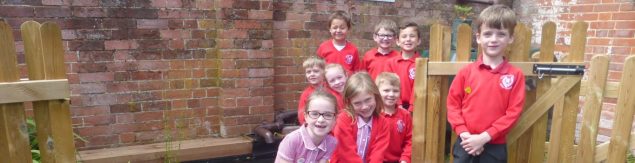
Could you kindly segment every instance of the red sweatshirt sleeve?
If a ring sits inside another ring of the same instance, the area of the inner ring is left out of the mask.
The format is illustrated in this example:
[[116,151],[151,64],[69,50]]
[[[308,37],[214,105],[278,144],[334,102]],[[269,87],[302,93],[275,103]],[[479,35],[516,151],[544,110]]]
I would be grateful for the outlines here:
[[412,148],[412,131],[413,127],[412,118],[410,114],[406,111],[404,118],[405,124],[405,130],[406,134],[405,139],[405,145],[404,145],[402,154],[400,160],[406,161],[409,163],[411,162]]
[[[465,125],[465,121],[463,117],[461,109],[462,109],[462,103],[465,93],[464,87],[466,75],[466,71],[469,71],[469,68],[466,66],[458,72],[453,81],[451,85],[449,90],[446,104],[447,106],[447,119],[451,125],[453,130],[457,135],[465,132],[469,132]],[[467,65],[470,66],[472,65]]]
[[298,123],[301,125],[305,123],[305,119],[304,115],[306,103],[306,101],[309,95],[310,95],[309,90],[311,88],[307,87],[303,92],[300,97],[298,104],[298,114],[297,112],[298,119]]
[[373,126],[371,134],[372,134],[371,137],[374,137],[369,148],[370,153],[368,155],[368,163],[383,163],[384,159],[385,152],[387,151],[390,139],[389,132],[386,131],[390,131],[388,122],[384,117],[380,116],[375,116],[373,122]]
[[341,112],[338,116],[336,125],[333,131],[333,133],[336,138],[338,143],[331,160],[332,163],[362,163],[361,157],[357,153],[357,146],[356,141],[357,127],[355,123],[352,123],[352,118],[345,112]]
[[525,78],[521,71],[517,71],[514,75],[517,77],[513,86],[512,91],[509,98],[508,106],[505,112],[505,115],[497,119],[486,131],[490,135],[492,140],[494,140],[501,136],[507,135],[510,129],[515,123],[519,118],[523,108],[525,99]]

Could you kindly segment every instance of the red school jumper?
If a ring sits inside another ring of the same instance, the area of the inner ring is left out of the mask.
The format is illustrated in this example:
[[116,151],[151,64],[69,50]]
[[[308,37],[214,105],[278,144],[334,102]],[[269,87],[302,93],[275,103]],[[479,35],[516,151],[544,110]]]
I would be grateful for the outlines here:
[[357,48],[352,42],[347,42],[344,48],[339,52],[334,46],[332,38],[321,43],[317,50],[317,54],[319,57],[324,59],[326,63],[335,63],[339,64],[347,71],[347,75],[350,75],[358,70],[360,66],[359,59],[359,53]]
[[387,151],[385,155],[385,160],[389,162],[398,162],[402,160],[411,163],[412,143],[412,118],[409,112],[401,107],[397,107],[394,114],[390,115],[382,112],[382,116],[386,118],[388,122],[389,126],[390,134],[390,142]]
[[342,96],[343,95],[338,92],[327,86],[325,86],[327,91],[333,95],[336,99],[337,100],[338,112],[344,112],[344,110],[346,106],[344,105],[344,101]]
[[[358,128],[356,122],[353,122],[353,118],[358,119],[355,114],[352,118],[347,112],[342,112],[338,115],[336,125],[333,131],[334,135],[338,139],[338,144],[330,161],[332,163],[362,163],[361,157],[357,153],[357,144],[356,144]],[[390,137],[388,132],[384,132],[389,130],[389,126],[387,120],[382,116],[374,116],[372,120],[371,136],[366,155],[365,163],[382,163],[384,160],[384,155],[387,150]]]
[[400,96],[401,100],[398,104],[405,104],[405,103],[409,104],[408,111],[412,112],[414,108],[412,105],[414,102],[414,96],[413,92],[415,75],[416,59],[421,56],[417,51],[413,56],[407,59],[403,59],[401,55],[389,60],[386,67],[386,71],[395,73],[399,76],[401,85],[400,89],[402,94]]
[[481,58],[474,63],[467,65],[458,72],[450,88],[447,100],[447,112],[448,120],[453,130],[458,134],[464,132],[468,132],[472,134],[479,134],[485,131],[491,136],[490,144],[505,144],[507,134],[511,128],[518,119],[522,111],[525,98],[525,78],[521,70],[512,66],[506,59],[498,66],[494,69],[483,63]]
[[385,66],[387,65],[387,61],[395,57],[399,57],[399,52],[395,50],[391,50],[388,54],[383,54],[378,52],[378,48],[374,48],[366,52],[362,60],[361,65],[362,65],[360,69],[365,70],[367,71],[373,80],[375,80],[378,75],[386,70]]
[[298,123],[301,125],[305,123],[305,119],[304,114],[306,105],[306,101],[308,98],[316,89],[313,85],[309,84],[302,93],[299,100],[298,105]]

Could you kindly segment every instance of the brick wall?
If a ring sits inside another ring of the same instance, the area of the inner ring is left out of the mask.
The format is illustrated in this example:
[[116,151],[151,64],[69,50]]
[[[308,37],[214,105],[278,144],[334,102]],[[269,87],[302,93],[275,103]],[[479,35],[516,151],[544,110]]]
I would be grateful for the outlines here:
[[[635,55],[635,2],[631,0],[580,0],[576,1],[562,0],[518,0],[514,2],[514,8],[521,17],[522,21],[530,25],[533,29],[533,42],[535,47],[539,47],[540,33],[540,28],[545,22],[550,21],[556,22],[557,27],[556,46],[557,55],[566,55],[568,47],[571,42],[570,37],[570,32],[572,25],[575,21],[585,21],[589,23],[589,29],[587,35],[587,47],[585,53],[585,62],[589,62],[591,57],[599,54],[608,55],[610,59],[609,73],[608,75],[609,81],[619,81],[621,77],[624,60],[627,56]],[[616,99],[606,98],[602,113],[599,133],[602,135],[597,138],[601,141],[607,141],[610,134],[610,129],[612,124]]]

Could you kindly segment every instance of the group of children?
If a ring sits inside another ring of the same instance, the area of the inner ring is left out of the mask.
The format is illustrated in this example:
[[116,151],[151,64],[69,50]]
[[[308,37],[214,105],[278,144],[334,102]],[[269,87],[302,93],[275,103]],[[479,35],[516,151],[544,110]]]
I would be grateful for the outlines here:
[[[330,16],[328,27],[332,38],[321,43],[317,51],[317,57],[309,57],[303,64],[309,85],[301,95],[298,106],[298,121],[302,127],[285,136],[279,147],[276,162],[384,163],[388,162],[411,163],[412,131],[413,91],[415,68],[415,59],[420,56],[416,50],[422,41],[417,23],[407,23],[398,28],[395,22],[390,20],[382,20],[375,27],[373,38],[378,47],[368,50],[360,62],[357,50],[354,44],[345,39],[352,25],[350,19],[344,11],[337,11]],[[483,52],[477,61],[468,65],[459,71],[450,88],[447,100],[448,121],[459,138],[454,147],[455,162],[506,162],[505,136],[520,115],[524,101],[524,80],[523,72],[508,63],[504,56],[504,50],[513,40],[513,31],[516,21],[514,12],[506,6],[495,5],[487,8],[481,13],[476,22],[478,29],[476,39]],[[400,47],[400,52],[392,49],[395,43]]]

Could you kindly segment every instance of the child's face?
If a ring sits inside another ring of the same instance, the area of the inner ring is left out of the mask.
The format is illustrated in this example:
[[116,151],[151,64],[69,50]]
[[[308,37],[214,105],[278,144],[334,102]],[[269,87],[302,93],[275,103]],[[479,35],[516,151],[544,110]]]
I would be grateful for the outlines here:
[[394,86],[386,82],[379,84],[378,87],[378,88],[385,106],[389,106],[392,107],[396,105],[398,99],[400,99],[400,87],[398,86]]
[[361,117],[365,120],[369,120],[373,114],[375,110],[376,106],[376,102],[375,97],[372,93],[361,92],[361,93],[351,98],[351,103],[355,112],[355,114]]
[[504,28],[502,29],[491,28],[484,23],[480,28],[480,32],[476,34],[476,40],[479,45],[482,49],[484,54],[491,57],[496,57],[504,55],[504,51],[507,46],[513,42],[513,38],[510,34],[509,30]]
[[338,19],[333,19],[331,23],[331,25],[329,29],[331,35],[334,40],[338,41],[342,41],[346,40],[346,35],[347,33],[349,28],[344,20]]
[[340,93],[341,93],[345,90],[344,89],[346,83],[347,77],[344,72],[339,69],[335,68],[332,68],[327,71],[326,71],[325,75],[327,82],[332,89]]
[[313,66],[313,67],[305,69],[305,75],[307,80],[309,84],[316,85],[320,84],[324,79],[323,75],[324,75],[323,69],[317,66]]
[[395,42],[395,38],[394,33],[388,30],[381,28],[378,32],[373,35],[373,38],[374,40],[377,44],[379,48],[384,49],[388,49],[392,48],[392,47]]
[[409,27],[401,30],[397,41],[397,45],[404,51],[414,51],[417,46],[419,46],[420,42],[421,42],[417,34],[416,28],[414,27]]
[[335,111],[336,109],[334,104],[323,98],[317,98],[310,101],[308,105],[307,111],[304,113],[308,131],[313,136],[320,136],[320,137],[328,135],[334,127],[336,119]]

